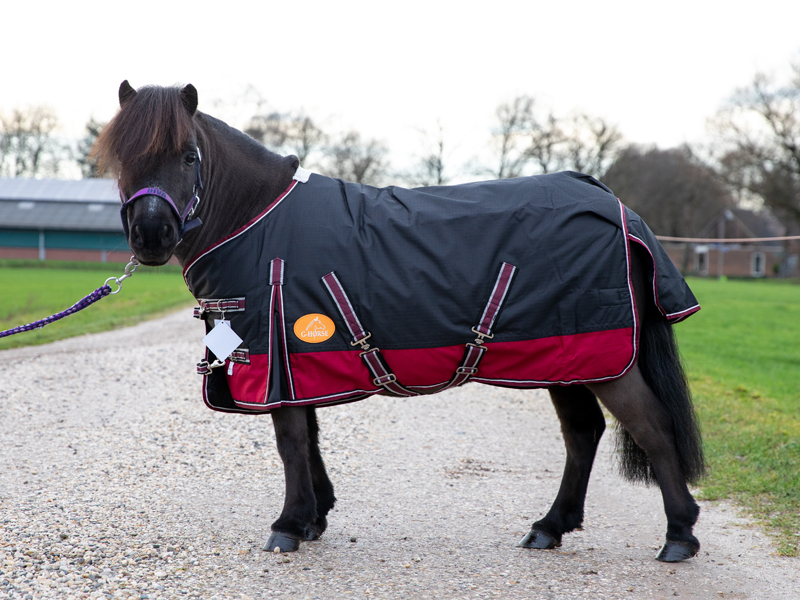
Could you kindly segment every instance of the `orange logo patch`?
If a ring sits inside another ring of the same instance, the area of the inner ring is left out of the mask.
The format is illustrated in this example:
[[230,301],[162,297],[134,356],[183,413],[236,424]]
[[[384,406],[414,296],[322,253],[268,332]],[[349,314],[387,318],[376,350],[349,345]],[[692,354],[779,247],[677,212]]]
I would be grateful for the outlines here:
[[294,323],[294,333],[300,340],[310,343],[320,343],[329,339],[335,331],[335,325],[331,319],[321,314],[312,313],[301,317]]

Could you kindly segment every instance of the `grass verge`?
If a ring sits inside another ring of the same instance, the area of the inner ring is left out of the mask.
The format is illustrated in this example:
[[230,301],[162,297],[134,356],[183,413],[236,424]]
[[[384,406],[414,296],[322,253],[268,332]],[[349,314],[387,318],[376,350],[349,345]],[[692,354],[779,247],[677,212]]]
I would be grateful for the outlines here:
[[676,328],[702,426],[710,474],[701,487],[701,499],[732,498],[738,502],[776,538],[779,554],[797,557],[800,544],[800,285],[777,281],[725,281],[694,279],[688,281],[704,309]]
[[[178,267],[168,266],[156,268],[140,267],[130,279],[126,280],[120,293],[108,296],[80,312],[39,329],[0,339],[0,349],[42,344],[87,333],[94,333],[131,325],[168,312],[182,306],[190,306],[193,300],[185,285]],[[68,263],[57,261],[1,261],[0,266],[0,285],[4,293],[4,300],[0,307],[0,331],[35,321],[64,310],[102,285],[109,276],[122,276],[124,265],[113,263]]]

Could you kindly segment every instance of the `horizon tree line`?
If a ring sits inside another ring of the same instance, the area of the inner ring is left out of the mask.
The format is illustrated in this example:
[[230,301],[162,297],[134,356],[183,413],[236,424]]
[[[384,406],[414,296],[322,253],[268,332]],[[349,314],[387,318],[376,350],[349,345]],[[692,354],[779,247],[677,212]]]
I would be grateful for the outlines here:
[[[266,102],[261,98],[242,129],[248,135],[278,153],[297,155],[302,164],[323,174],[359,183],[381,185],[394,178],[412,186],[445,185],[458,176],[499,179],[566,170],[580,171],[601,179],[660,235],[693,236],[722,209],[744,204],[767,206],[792,232],[800,232],[800,62],[796,63],[788,80],[780,80],[758,73],[749,86],[735,91],[710,122],[711,143],[707,148],[684,146],[666,149],[626,143],[620,130],[603,118],[575,111],[559,115],[527,94],[499,104],[489,136],[490,158],[461,165],[452,164],[446,132],[439,121],[435,131],[420,131],[421,150],[414,164],[401,172],[390,169],[389,148],[382,140],[366,137],[354,129],[330,133],[303,110],[288,112],[265,110]],[[42,105],[0,112],[0,177],[33,177],[56,176],[63,164],[77,165],[83,177],[103,177],[89,151],[105,123],[90,118],[82,138],[66,143],[55,138],[58,120],[55,110]]]

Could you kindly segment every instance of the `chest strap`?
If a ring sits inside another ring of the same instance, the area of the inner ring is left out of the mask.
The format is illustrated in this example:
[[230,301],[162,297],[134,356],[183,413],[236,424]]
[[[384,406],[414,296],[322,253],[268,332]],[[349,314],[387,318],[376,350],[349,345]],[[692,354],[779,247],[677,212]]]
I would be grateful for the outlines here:
[[383,388],[392,395],[405,397],[436,393],[465,383],[477,373],[479,364],[487,350],[483,340],[493,338],[492,328],[509,289],[517,268],[510,264],[504,262],[478,324],[472,330],[477,336],[474,342],[467,343],[462,361],[451,379],[446,383],[420,391],[416,391],[402,385],[391,370],[377,347],[371,348],[367,340],[372,336],[363,327],[341,283],[333,271],[321,278],[344,320],[353,339],[351,345],[361,347],[360,356],[373,376],[373,384]]
[[245,311],[245,297],[222,299],[198,299],[199,306],[195,307],[193,317],[202,319],[205,318],[205,313],[216,312],[220,313],[233,312],[240,312]]

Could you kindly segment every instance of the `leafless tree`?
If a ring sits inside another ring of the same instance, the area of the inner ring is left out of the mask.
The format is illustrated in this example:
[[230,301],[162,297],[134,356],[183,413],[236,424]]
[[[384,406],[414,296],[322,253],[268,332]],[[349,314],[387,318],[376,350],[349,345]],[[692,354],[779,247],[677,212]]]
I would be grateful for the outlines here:
[[781,83],[763,74],[756,75],[751,85],[736,92],[727,106],[718,113],[710,125],[716,134],[718,163],[720,172],[730,184],[746,193],[755,194],[778,215],[787,216],[800,226],[800,62],[792,67],[793,74],[787,82]]
[[703,163],[687,146],[664,150],[628,146],[622,152],[601,178],[626,205],[640,215],[656,234],[687,237],[694,236],[723,209],[734,205],[734,199],[727,185],[709,165]]
[[422,137],[423,153],[411,170],[401,176],[412,186],[427,186],[446,185],[450,179],[449,172],[446,168],[445,138],[444,129],[441,122],[437,122],[437,127],[435,133],[420,131]]
[[99,170],[96,158],[91,155],[92,148],[105,123],[96,120],[92,117],[85,125],[86,132],[85,136],[79,140],[71,152],[73,158],[80,168],[83,177],[88,178],[98,178],[106,176],[113,176],[109,173],[104,173]]
[[565,134],[557,118],[551,113],[540,122],[532,119],[532,128],[529,133],[528,146],[526,150],[527,156],[532,160],[540,173],[549,173],[562,169],[564,155],[562,148],[565,141]]
[[326,140],[327,136],[308,114],[301,110],[296,113],[286,113],[272,112],[267,114],[254,116],[245,127],[244,132],[273,150],[284,154],[292,154],[298,157],[302,165],[308,166],[311,155],[321,151]]
[[16,108],[9,113],[0,115],[0,175],[10,177],[35,177],[41,175],[54,175],[58,172],[61,148],[52,135],[58,124],[57,116],[49,107],[36,106],[25,109]]
[[350,131],[342,136],[327,149],[327,160],[322,170],[323,174],[353,182],[374,185],[380,185],[386,177],[388,164],[387,160],[388,148],[381,142],[374,139],[363,141],[358,131]]
[[602,118],[590,116],[582,113],[578,113],[566,119],[562,125],[563,135],[563,142],[561,167],[598,177],[606,171],[618,152],[623,138],[621,132]]
[[622,136],[619,130],[604,119],[581,113],[562,118],[558,117],[551,111],[544,115],[537,111],[534,99],[529,96],[520,96],[511,101],[500,105],[496,113],[498,124],[493,133],[498,159],[497,167],[490,171],[497,178],[516,177],[529,173],[548,173],[564,169],[570,169],[597,176],[605,171],[616,155],[622,143]]
[[531,156],[528,151],[527,141],[534,124],[534,109],[535,101],[532,97],[523,95],[501,104],[496,110],[497,125],[493,133],[493,138],[498,154],[498,161],[495,168],[491,170],[493,176],[499,179],[517,177],[522,174]]

